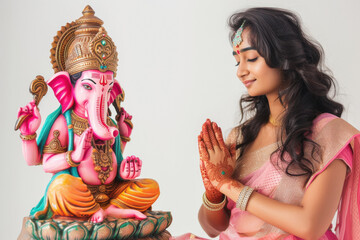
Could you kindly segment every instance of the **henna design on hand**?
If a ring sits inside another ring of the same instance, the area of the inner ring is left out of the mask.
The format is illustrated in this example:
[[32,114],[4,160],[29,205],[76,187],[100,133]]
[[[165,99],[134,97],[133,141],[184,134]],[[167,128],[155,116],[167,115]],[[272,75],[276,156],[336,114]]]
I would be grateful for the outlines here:
[[211,141],[207,126],[206,125],[207,122],[205,122],[202,127],[202,131],[201,133],[202,139],[205,145],[207,150],[211,150],[215,149],[212,147],[217,144],[213,138]]
[[205,144],[202,142],[202,138],[199,134],[198,139],[198,144],[200,159],[200,168],[201,174],[206,192],[205,193],[208,200],[213,203],[220,203],[223,199],[223,194],[219,191],[212,185],[210,181],[207,173],[205,167],[204,161],[208,161],[209,160],[209,156],[207,152],[208,151],[204,151],[201,149],[205,149],[205,146],[200,146]]
[[235,156],[234,146],[231,146],[230,149],[226,146],[223,139],[221,130],[216,123],[212,123],[208,119],[203,125],[201,136],[202,139],[199,142],[201,154],[204,156],[209,156],[208,159],[204,159],[205,167],[207,173],[210,181],[215,188],[220,191],[222,186],[227,183],[231,184],[234,182],[231,176],[234,170]]

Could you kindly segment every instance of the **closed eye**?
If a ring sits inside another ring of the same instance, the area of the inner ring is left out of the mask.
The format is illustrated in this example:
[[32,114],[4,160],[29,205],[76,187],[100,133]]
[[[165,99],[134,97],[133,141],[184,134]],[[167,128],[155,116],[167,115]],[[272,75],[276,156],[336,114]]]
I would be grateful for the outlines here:
[[257,57],[255,58],[246,60],[249,62],[254,62],[259,58]]
[[238,63],[234,66],[239,66],[240,62],[236,62]]

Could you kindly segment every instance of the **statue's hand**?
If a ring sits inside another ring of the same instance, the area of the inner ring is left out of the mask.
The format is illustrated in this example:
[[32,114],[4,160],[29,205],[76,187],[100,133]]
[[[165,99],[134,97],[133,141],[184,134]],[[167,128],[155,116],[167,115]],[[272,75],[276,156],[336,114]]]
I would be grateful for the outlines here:
[[124,108],[121,108],[120,113],[120,117],[118,123],[118,127],[120,132],[120,136],[126,137],[130,137],[132,131],[132,127],[133,127],[131,122],[132,116],[126,112]]
[[84,155],[89,148],[91,148],[91,142],[93,135],[93,131],[91,127],[90,127],[84,131],[80,138],[79,143],[77,145],[72,153],[71,157],[74,162],[78,163],[84,160]]
[[139,176],[141,172],[142,162],[138,157],[133,156],[129,156],[121,162],[120,171],[120,175],[123,179],[127,180],[134,179]]
[[28,115],[22,124],[19,129],[23,135],[31,135],[35,133],[39,127],[41,122],[41,117],[39,111],[39,110],[35,104],[35,99],[28,104],[24,107],[20,107],[17,118]]

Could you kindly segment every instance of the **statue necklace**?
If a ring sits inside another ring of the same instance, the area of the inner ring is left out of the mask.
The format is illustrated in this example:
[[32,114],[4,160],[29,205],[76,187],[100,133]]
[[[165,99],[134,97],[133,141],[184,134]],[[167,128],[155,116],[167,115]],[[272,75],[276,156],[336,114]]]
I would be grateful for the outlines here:
[[111,140],[109,140],[105,141],[105,144],[96,144],[94,138],[92,138],[92,140],[91,144],[93,148],[92,153],[92,158],[95,166],[94,169],[98,173],[98,177],[103,185],[109,176],[111,170],[112,171],[113,170],[112,165],[112,150],[110,144]]
[[[112,153],[111,144],[112,140],[106,140],[104,144],[96,144],[94,139],[92,136],[91,144],[93,148],[92,153],[92,157],[94,165],[94,169],[98,174],[98,179],[104,184],[113,168],[112,167],[113,160],[112,157]],[[80,117],[73,112],[71,114],[74,133],[79,136],[89,127],[88,120]]]

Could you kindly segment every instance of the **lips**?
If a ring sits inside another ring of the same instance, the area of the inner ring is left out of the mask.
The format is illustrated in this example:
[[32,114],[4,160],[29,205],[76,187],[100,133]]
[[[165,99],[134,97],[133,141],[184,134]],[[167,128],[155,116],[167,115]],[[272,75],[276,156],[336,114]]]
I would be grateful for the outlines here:
[[254,80],[249,80],[243,81],[243,84],[247,87],[249,87],[252,83],[256,81],[256,79],[252,79]]

